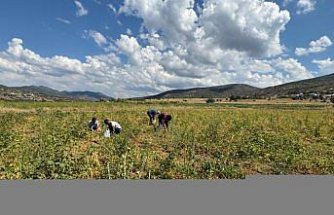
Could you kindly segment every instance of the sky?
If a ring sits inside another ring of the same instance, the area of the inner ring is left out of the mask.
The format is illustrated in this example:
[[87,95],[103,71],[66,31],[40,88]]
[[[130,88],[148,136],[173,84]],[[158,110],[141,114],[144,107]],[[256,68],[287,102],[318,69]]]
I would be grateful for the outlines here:
[[84,91],[82,90],[98,91],[117,98],[122,98],[151,95],[168,90],[222,85],[238,83],[261,87],[266,87],[334,73],[334,0],[274,0],[270,1],[258,0],[56,0],[0,0],[0,84],[11,86],[21,86],[34,85],[50,87],[59,90]]

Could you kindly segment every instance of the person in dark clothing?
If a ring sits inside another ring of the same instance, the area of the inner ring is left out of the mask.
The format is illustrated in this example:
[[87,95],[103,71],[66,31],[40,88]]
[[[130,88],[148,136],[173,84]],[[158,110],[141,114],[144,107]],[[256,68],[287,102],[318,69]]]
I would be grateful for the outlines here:
[[105,125],[107,125],[110,133],[110,137],[111,136],[114,134],[119,134],[122,130],[122,129],[119,123],[114,121],[110,121],[109,119],[105,119],[104,122]]
[[158,125],[161,129],[161,127],[165,129],[168,129],[168,123],[171,121],[172,117],[172,116],[166,113],[160,113],[158,116],[159,125]]
[[101,128],[99,128],[99,123],[96,117],[93,117],[89,123],[88,124],[88,128],[92,131],[97,131]]
[[149,115],[150,125],[153,125],[155,121],[155,117],[160,114],[160,111],[153,109],[149,109],[147,112],[148,117]]

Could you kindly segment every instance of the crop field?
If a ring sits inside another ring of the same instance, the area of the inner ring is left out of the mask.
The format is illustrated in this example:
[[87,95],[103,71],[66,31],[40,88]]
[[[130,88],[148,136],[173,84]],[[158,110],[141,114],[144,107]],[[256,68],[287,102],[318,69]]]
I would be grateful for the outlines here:
[[[8,102],[0,101],[0,179],[241,179],[250,175],[269,174],[312,174],[321,175],[334,173],[334,109],[331,105],[319,103],[309,104],[191,104],[172,102],[108,102]],[[87,123],[93,116],[97,116],[101,125],[104,118],[109,118],[120,123],[123,129],[120,135],[109,138],[103,137],[104,126],[101,132],[92,132],[87,129]],[[171,114],[173,118],[169,130],[155,130],[148,123],[146,112],[151,106]]]

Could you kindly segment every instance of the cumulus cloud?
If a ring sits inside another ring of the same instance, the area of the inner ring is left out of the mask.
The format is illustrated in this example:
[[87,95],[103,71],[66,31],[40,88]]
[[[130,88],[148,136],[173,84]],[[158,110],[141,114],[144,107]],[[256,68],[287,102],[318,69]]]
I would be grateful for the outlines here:
[[306,55],[313,53],[317,53],[326,51],[328,47],[329,47],[333,44],[331,40],[326,36],[322,36],[321,38],[315,41],[311,41],[308,48],[296,48],[295,53],[297,56],[301,56]]
[[284,30],[287,23],[290,19],[289,13],[286,11],[281,11],[277,4],[269,2],[265,2],[259,5],[257,1],[233,0],[222,1],[216,0],[208,0],[203,10],[203,15],[201,16],[199,21],[205,32],[205,37],[209,38],[211,37],[221,48],[232,49],[245,52],[253,56],[273,56],[282,53],[282,47],[280,43],[280,32]]
[[126,35],[121,35],[120,39],[117,40],[116,43],[121,52],[127,56],[130,60],[132,64],[137,65],[141,64],[142,62],[141,47],[136,38]]
[[319,68],[320,72],[318,72],[322,75],[325,75],[334,73],[334,59],[331,59],[329,58],[325,60],[313,60],[313,63],[317,64]]
[[316,1],[314,0],[298,0],[297,5],[297,14],[306,14],[315,10]]
[[104,36],[95,31],[86,32],[96,43],[104,48],[108,47],[108,52],[97,56],[87,56],[84,61],[69,58],[65,56],[43,57],[32,51],[23,47],[23,41],[19,39],[13,39],[9,44],[8,49],[0,53],[0,73],[9,83],[37,83],[60,89],[73,90],[94,90],[103,92],[116,97],[142,96],[177,88],[201,87],[237,83],[243,83],[255,86],[264,87],[312,77],[311,73],[296,59],[282,57],[283,45],[280,40],[280,34],[285,28],[286,23],[290,20],[289,12],[281,10],[277,4],[270,2],[259,3],[252,0],[207,0],[202,4],[196,6],[194,1],[184,0],[173,1],[149,0],[125,0],[120,12],[130,16],[136,16],[142,20],[142,30],[140,35],[124,34],[112,41],[108,41]]
[[194,1],[192,0],[169,1],[153,0],[125,0],[124,5],[120,9],[120,13],[124,13],[129,15],[133,15],[142,18],[144,23],[143,23],[146,28],[152,32],[158,31],[162,30],[167,37],[173,40],[179,39],[177,40],[187,39],[187,33],[191,34],[191,33],[195,26],[195,22],[198,18],[194,10],[193,11]]
[[278,59],[274,59],[271,63],[277,72],[286,72],[286,76],[285,78],[290,80],[292,81],[300,79],[300,77],[303,77],[303,79],[312,78],[313,76],[302,64],[295,59],[291,58],[285,59],[279,58]]
[[[51,75],[56,76],[64,76],[67,74],[83,74],[83,68],[81,63],[79,60],[73,59],[63,56],[55,56],[51,58],[44,58],[32,51],[28,49],[24,49],[22,40],[18,38],[13,38],[8,44],[8,49],[0,55],[4,63],[5,62],[11,62],[14,66],[12,71],[20,73],[24,73],[26,72],[34,75],[41,72]],[[4,67],[8,69],[10,67],[4,66],[8,64],[3,64]]]
[[86,37],[93,39],[96,44],[101,47],[107,44],[108,42],[106,37],[101,33],[94,30],[85,30],[85,32],[84,32]]
[[88,10],[85,8],[84,7],[80,1],[76,0],[74,2],[74,3],[77,9],[76,14],[78,16],[84,16],[88,14]]
[[178,1],[142,0],[137,1],[131,0],[126,0],[120,11],[129,15],[134,15],[143,19],[144,25],[150,32],[162,31],[169,43],[176,41],[185,43],[190,40],[194,40],[195,33],[201,32],[204,39],[212,40],[223,49],[233,49],[245,52],[251,55],[262,56],[272,56],[282,53],[282,47],[280,43],[279,34],[285,29],[284,27],[290,19],[288,11],[281,11],[276,3],[266,2],[260,5],[258,1],[242,0],[228,0],[224,1],[214,0],[208,0],[204,3],[202,11],[199,18],[194,10],[195,5],[195,1],[182,0]]
[[306,14],[315,10],[316,0],[284,0],[282,4],[285,7],[289,5],[290,3],[295,2],[296,2],[297,11],[295,12],[299,15],[304,14]]
[[[272,60],[257,60],[240,56],[236,58],[233,53],[225,54],[226,61],[217,66],[204,64],[193,64],[171,51],[161,52],[153,46],[141,47],[137,40],[133,37],[122,35],[117,42],[117,49],[129,57],[129,62],[124,64],[115,53],[106,54],[95,56],[87,56],[84,62],[63,56],[55,56],[50,58],[42,57],[30,50],[23,48],[23,40],[15,38],[10,42],[7,50],[0,53],[0,67],[1,75],[7,82],[2,84],[14,83],[19,84],[36,84],[48,86],[63,90],[97,90],[116,97],[141,96],[176,88],[207,86],[234,83],[244,83],[263,87],[295,80],[313,77],[296,59],[285,59],[279,58]],[[227,62],[232,60],[231,65]]]
[[72,59],[65,56],[43,57],[30,50],[23,47],[23,41],[18,38],[13,38],[8,44],[8,49],[0,53],[0,73],[2,77],[1,82],[2,84],[11,85],[17,85],[32,84],[50,86],[62,90],[86,90],[88,89],[100,91],[113,95],[125,96],[125,91],[121,87],[115,86],[116,93],[110,92],[110,87],[111,81],[120,82],[118,78],[118,73],[122,73],[115,68],[115,67],[120,64],[120,59],[112,53],[100,56],[87,56],[85,62],[76,59]]

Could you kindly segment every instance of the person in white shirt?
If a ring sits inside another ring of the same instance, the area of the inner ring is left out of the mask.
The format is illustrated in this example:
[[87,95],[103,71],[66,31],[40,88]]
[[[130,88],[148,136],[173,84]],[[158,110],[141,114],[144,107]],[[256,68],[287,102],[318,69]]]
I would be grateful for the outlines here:
[[104,124],[108,126],[108,129],[110,133],[110,137],[111,136],[114,134],[119,134],[122,130],[122,128],[119,123],[114,121],[110,121],[109,119],[105,119],[104,122]]

